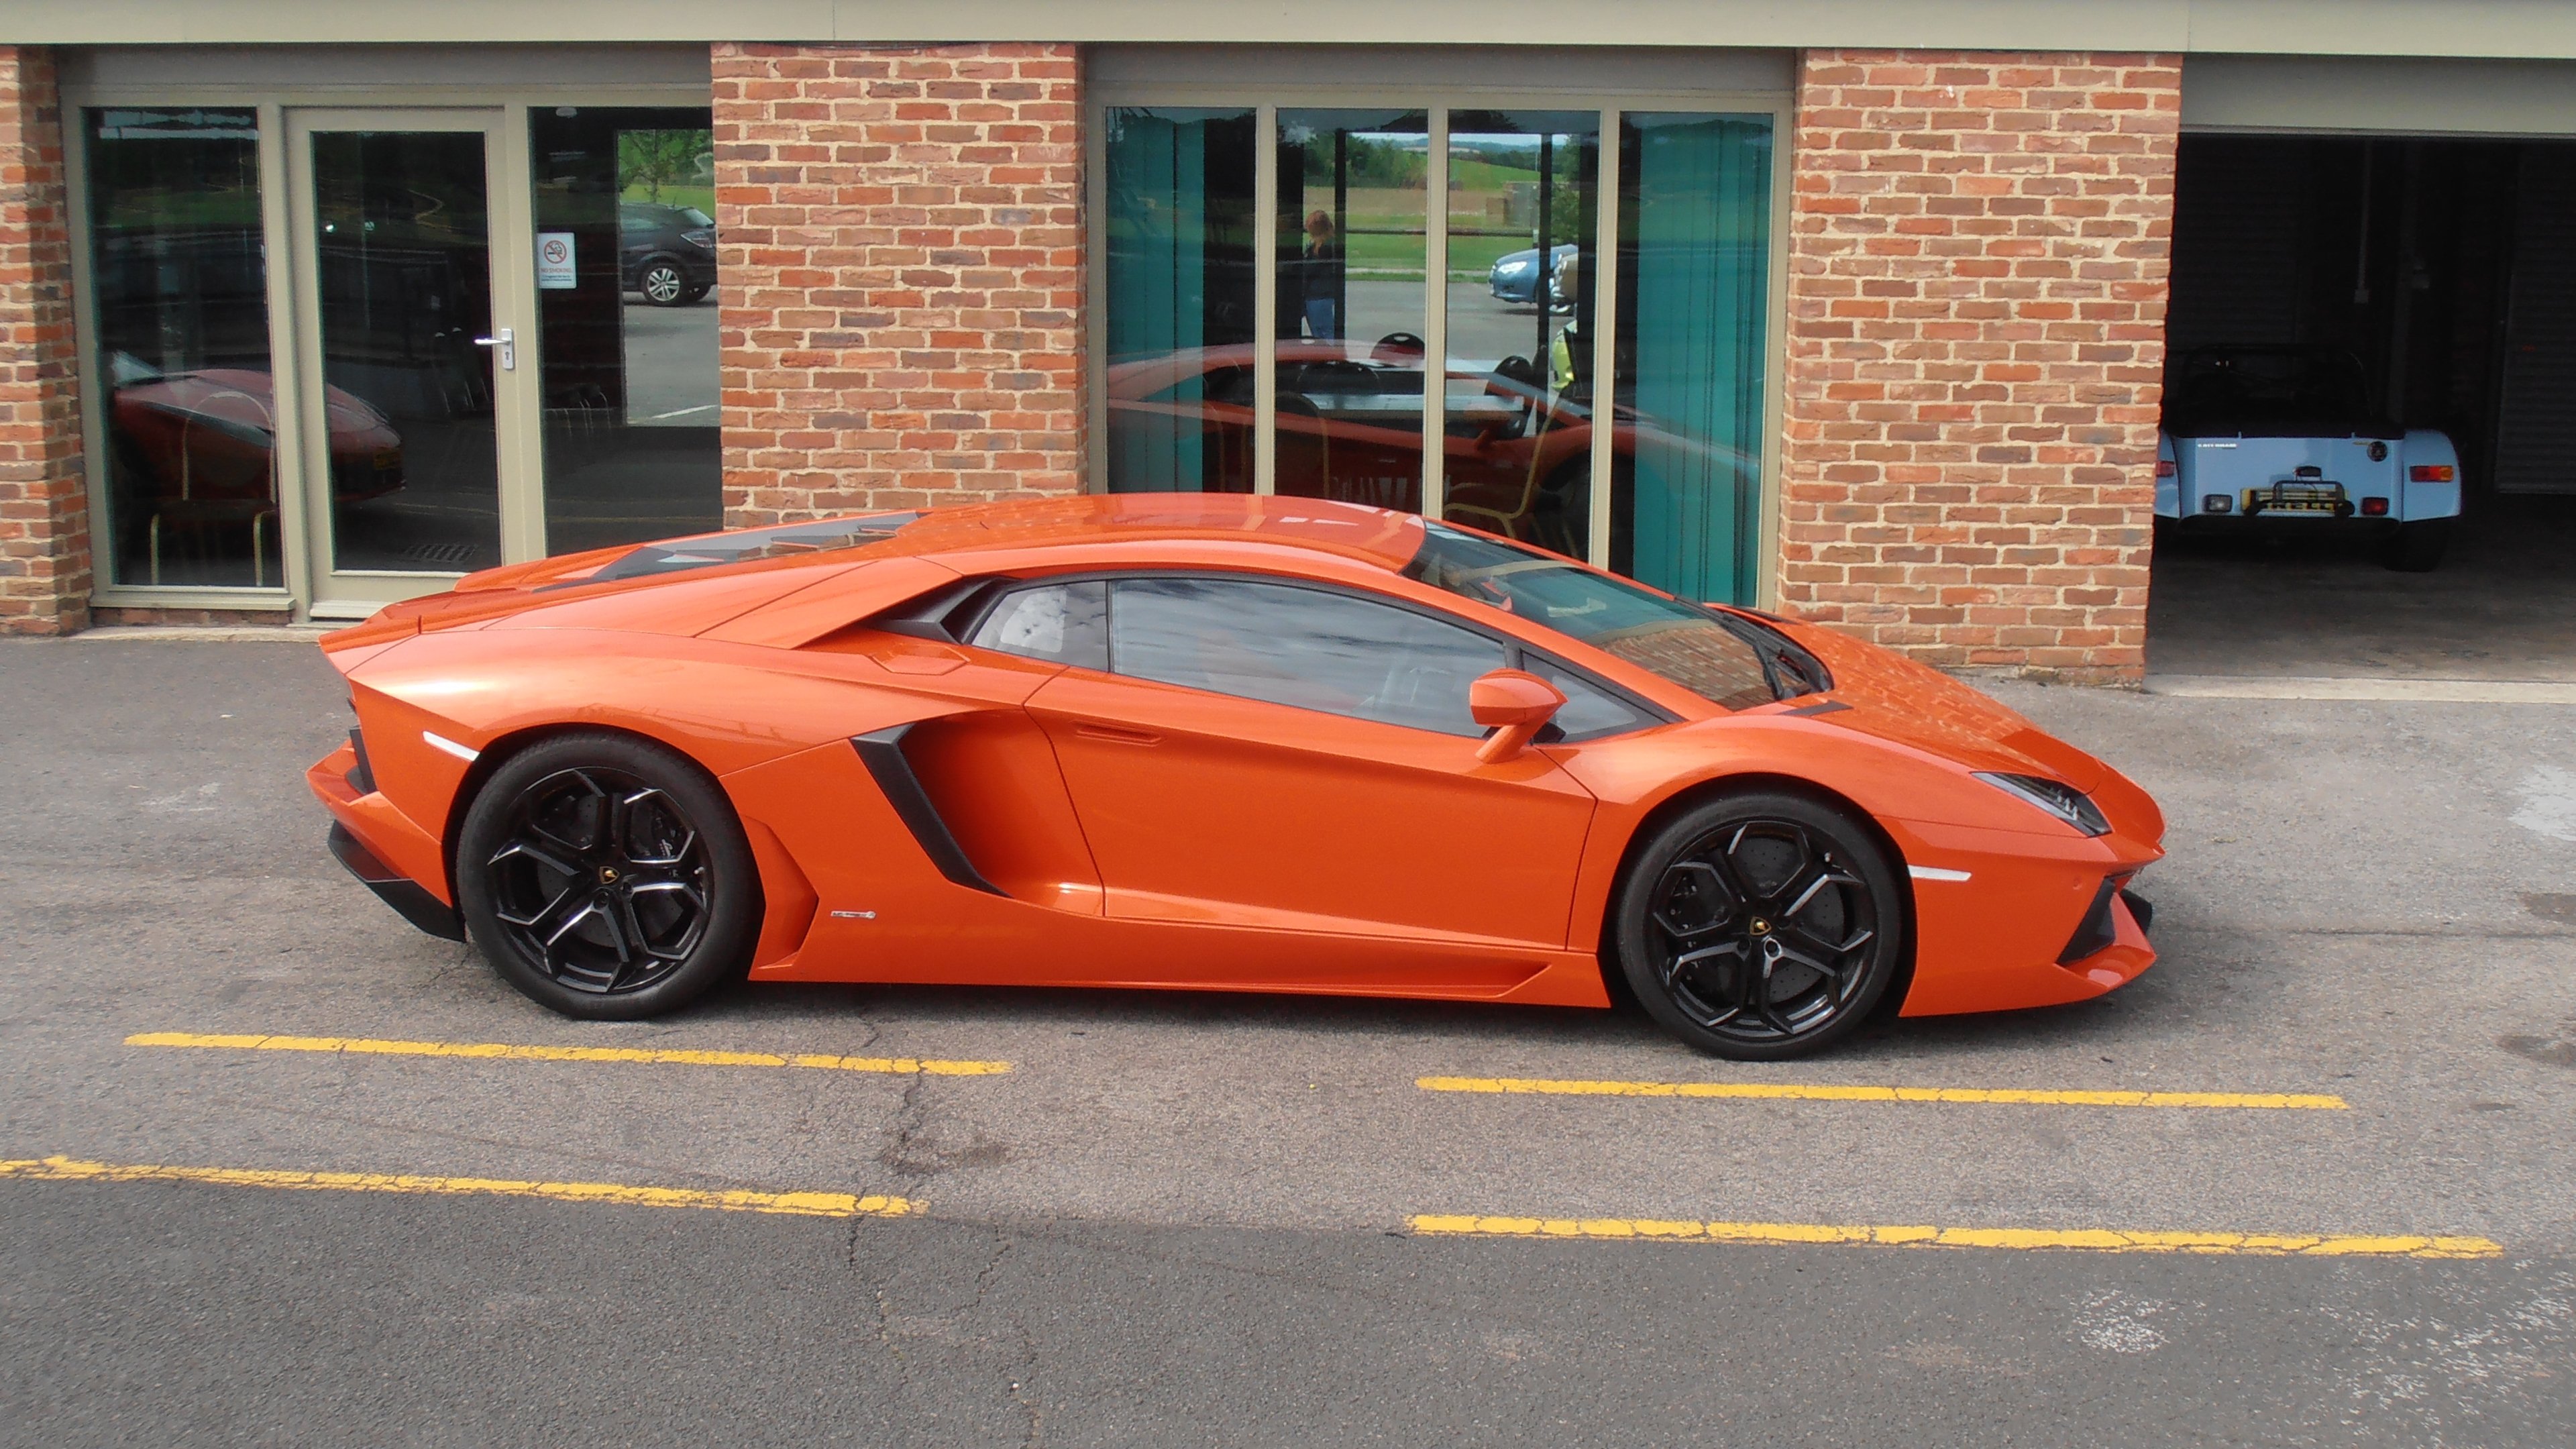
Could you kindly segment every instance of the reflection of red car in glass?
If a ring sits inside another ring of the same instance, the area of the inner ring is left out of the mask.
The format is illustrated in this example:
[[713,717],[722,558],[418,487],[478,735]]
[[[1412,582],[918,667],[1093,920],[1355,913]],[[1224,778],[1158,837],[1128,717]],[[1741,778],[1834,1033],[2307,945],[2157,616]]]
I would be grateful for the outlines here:
[[[114,357],[113,425],[120,523],[141,533],[155,575],[164,539],[177,532],[241,526],[251,529],[254,567],[264,572],[269,539],[275,535],[279,490],[275,453],[276,407],[270,374],[255,369],[217,368],[162,374],[127,353]],[[401,439],[386,417],[367,402],[338,388],[326,388],[325,401],[333,497],[340,502],[362,501],[398,491],[404,484]]]
[[[1594,412],[1588,401],[1548,389],[1535,365],[1514,357],[1485,372],[1450,365],[1443,430],[1444,517],[1564,552],[1581,554],[1588,510]],[[1283,339],[1277,343],[1277,493],[1412,510],[1420,507],[1422,378],[1420,353],[1380,344]],[[1243,344],[1175,352],[1113,364],[1108,371],[1110,478],[1168,487],[1196,480],[1209,492],[1250,492],[1252,485],[1254,347]],[[1752,484],[1759,468],[1751,457],[1671,433],[1626,407],[1613,411],[1613,487],[1625,487],[1641,451]]]

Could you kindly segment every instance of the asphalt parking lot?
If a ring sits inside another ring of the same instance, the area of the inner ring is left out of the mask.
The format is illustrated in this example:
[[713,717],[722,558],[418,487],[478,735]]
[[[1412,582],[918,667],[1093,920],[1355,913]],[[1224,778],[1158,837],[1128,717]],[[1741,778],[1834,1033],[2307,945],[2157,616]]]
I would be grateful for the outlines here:
[[1693,1444],[2564,1444],[2576,1408],[2576,710],[2566,705],[2234,699],[1997,685],[2011,704],[2132,773],[2166,806],[2172,855],[2147,878],[2163,962],[2128,990],[2076,1008],[1886,1025],[1825,1059],[1752,1068],[1692,1056],[1635,1014],[1209,996],[746,987],[666,1022],[601,1027],[552,1018],[456,947],[415,934],[330,862],[299,775],[347,726],[333,676],[309,645],[71,640],[0,643],[0,970],[0,1443]]

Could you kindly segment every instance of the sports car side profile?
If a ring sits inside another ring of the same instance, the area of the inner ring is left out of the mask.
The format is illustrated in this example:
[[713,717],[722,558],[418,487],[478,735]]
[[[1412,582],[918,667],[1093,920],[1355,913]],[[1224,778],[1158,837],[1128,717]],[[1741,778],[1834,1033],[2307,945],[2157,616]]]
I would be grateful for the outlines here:
[[2161,854],[2162,817],[2139,787],[1966,686],[1869,644],[1749,611],[1698,606],[1509,540],[1390,511],[1311,499],[1171,494],[1078,497],[740,531],[489,570],[322,641],[349,685],[359,727],[309,774],[343,863],[418,926],[475,944],[519,990],[571,1016],[630,1019],[673,1009],[723,980],[1229,989],[1607,1007],[1612,972],[1678,1037],[1721,1056],[1771,1060],[1826,1046],[1886,1003],[1919,1016],[2071,1002],[2122,986],[2154,961],[2130,878]]

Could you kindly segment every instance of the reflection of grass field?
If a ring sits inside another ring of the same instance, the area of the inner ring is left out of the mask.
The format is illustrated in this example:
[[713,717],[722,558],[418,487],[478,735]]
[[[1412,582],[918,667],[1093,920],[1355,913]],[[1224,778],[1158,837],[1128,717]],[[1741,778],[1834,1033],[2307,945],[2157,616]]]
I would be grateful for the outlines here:
[[[694,207],[710,217],[714,215],[714,189],[712,185],[666,184],[661,187],[659,204],[684,207]],[[649,201],[648,188],[640,184],[628,186],[621,199],[628,201]]]
[[[1345,254],[1351,270],[1385,279],[1421,279],[1425,264],[1426,193],[1416,189],[1355,186],[1347,192]],[[1536,172],[1462,160],[1459,165],[1476,167],[1478,175],[1451,196],[1448,268],[1453,279],[1482,279],[1501,256],[1535,246],[1534,235],[1522,229],[1507,235],[1461,235],[1462,229],[1505,230],[1488,213],[1486,196],[1501,194],[1506,181],[1534,179]],[[1331,191],[1310,186],[1301,205],[1306,211],[1331,209]],[[1570,233],[1576,224],[1570,195],[1561,199],[1557,225]]]
[[[1405,275],[1418,278],[1424,273],[1426,241],[1418,232],[1408,235],[1359,234],[1347,238],[1346,257],[1350,269],[1383,276]],[[1528,237],[1452,236],[1449,240],[1449,270],[1453,276],[1483,278],[1499,257],[1534,245]],[[1377,221],[1353,217],[1354,225],[1378,225]],[[1389,228],[1400,223],[1387,218]],[[1410,224],[1419,227],[1419,219],[1413,219]]]

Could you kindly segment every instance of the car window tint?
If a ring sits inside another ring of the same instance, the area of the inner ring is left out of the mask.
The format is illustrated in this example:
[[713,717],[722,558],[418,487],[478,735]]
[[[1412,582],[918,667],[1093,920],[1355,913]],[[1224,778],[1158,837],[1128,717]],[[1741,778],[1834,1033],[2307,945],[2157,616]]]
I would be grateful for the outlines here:
[[1482,635],[1399,608],[1311,588],[1224,579],[1170,578],[1117,580],[1110,610],[1110,666],[1122,675],[1463,737],[1482,734],[1468,708],[1471,681],[1506,664],[1504,646]]
[[1085,668],[1105,670],[1107,664],[1106,603],[1107,585],[1100,580],[1026,586],[1005,594],[986,613],[966,642],[974,646]]
[[1642,710],[1613,695],[1566,668],[1541,659],[1529,659],[1526,669],[1549,682],[1567,697],[1553,721],[1561,739],[1582,740],[1642,729],[1659,721]]

